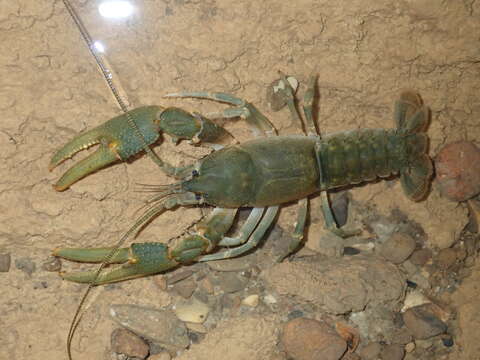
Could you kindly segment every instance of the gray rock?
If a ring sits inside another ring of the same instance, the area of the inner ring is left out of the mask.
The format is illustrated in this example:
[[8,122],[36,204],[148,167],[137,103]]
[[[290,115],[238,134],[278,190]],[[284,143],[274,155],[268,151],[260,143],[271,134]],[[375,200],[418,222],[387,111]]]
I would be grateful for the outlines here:
[[402,263],[404,261],[411,255],[415,248],[416,244],[415,240],[409,235],[404,233],[398,233],[398,232],[391,235],[380,247],[380,254],[386,259],[396,264]]
[[409,308],[403,315],[403,319],[406,326],[411,332],[415,339],[427,339],[445,332],[447,328],[446,324],[437,317],[430,311],[427,304]]
[[222,290],[226,293],[234,293],[240,291],[244,289],[248,282],[247,278],[236,273],[230,272],[226,272],[224,273],[219,273],[217,280],[218,284]]
[[188,337],[187,330],[184,324],[170,311],[135,305],[112,305],[110,308],[110,314],[113,320],[122,326],[143,337],[160,344],[166,348],[175,351],[186,348],[190,343]]
[[134,333],[123,328],[116,328],[112,333],[111,337],[111,341],[112,351],[117,353],[126,355],[130,357],[134,357],[144,359],[148,356],[149,352],[149,347],[147,343],[142,339]]
[[190,278],[183,280],[176,283],[173,287],[174,291],[178,293],[181,296],[186,299],[190,298],[197,286],[197,285],[193,278]]
[[16,268],[24,272],[30,276],[36,271],[36,266],[35,262],[31,259],[27,257],[23,257],[25,258],[20,258],[15,260],[15,264]]
[[354,257],[333,258],[321,257],[312,257],[300,259],[294,262],[280,263],[265,271],[261,275],[268,284],[281,295],[295,296],[301,301],[310,302],[331,313],[342,314],[353,311],[363,311],[367,305],[372,306],[384,305],[388,307],[393,307],[403,298],[406,282],[402,273],[392,264],[372,256],[358,255]]
[[409,260],[414,264],[420,266],[422,266],[428,262],[432,257],[432,252],[429,248],[425,248],[418,250],[414,251]]
[[0,254],[0,272],[8,272],[10,268],[11,262],[11,258],[10,254],[6,253],[8,254]]
[[347,222],[348,218],[348,211],[349,201],[348,192],[344,191],[334,195],[331,199],[331,208],[338,226],[340,227],[344,226]]

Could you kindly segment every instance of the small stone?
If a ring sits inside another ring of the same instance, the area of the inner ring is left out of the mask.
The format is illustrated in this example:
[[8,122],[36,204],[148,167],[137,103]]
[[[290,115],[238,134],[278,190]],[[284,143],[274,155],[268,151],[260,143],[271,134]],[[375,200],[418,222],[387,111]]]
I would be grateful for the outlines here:
[[275,304],[277,303],[277,299],[272,295],[270,294],[268,294],[264,296],[263,301],[267,304]]
[[442,336],[442,341],[444,345],[444,346],[448,347],[452,347],[454,345],[454,341],[451,335],[445,334],[446,335]]
[[207,304],[204,303],[194,298],[190,298],[192,299],[176,304],[173,309],[176,315],[181,321],[195,323],[203,323],[207,318],[208,314],[210,310]]
[[200,285],[200,289],[205,291],[206,293],[210,295],[214,294],[214,286],[209,276],[208,276],[199,281],[201,282],[198,284]]
[[435,262],[438,266],[439,268],[443,270],[447,270],[449,268],[454,265],[457,259],[457,255],[455,250],[451,248],[445,248],[447,249],[442,249],[439,253],[435,258]]
[[259,295],[255,294],[248,296],[242,300],[242,304],[246,306],[252,307],[256,307],[259,303]]
[[123,328],[116,328],[112,333],[111,337],[111,341],[112,351],[117,353],[126,355],[130,357],[134,357],[142,359],[145,359],[149,353],[149,347],[147,343],[142,339],[132,332]]
[[417,250],[413,252],[409,259],[412,263],[416,265],[421,266],[425,265],[432,257],[432,252],[431,250],[427,248],[422,248],[424,249]]
[[435,158],[436,182],[438,186],[440,193],[449,199],[455,201],[464,201],[480,193],[480,150],[474,143],[466,141],[454,142],[443,147]]
[[173,289],[181,296],[186,299],[190,298],[197,286],[197,285],[193,278],[188,278],[188,279],[180,281],[173,286]]
[[414,251],[416,244],[415,240],[409,235],[404,233],[398,233],[398,232],[391,235],[380,247],[380,254],[385,258],[395,264],[399,264],[406,260],[412,253]]
[[0,254],[0,272],[8,272],[10,268],[11,262],[11,258],[10,254],[6,253],[8,254]]
[[368,344],[360,351],[360,354],[363,360],[377,360],[382,350],[382,345],[377,342],[373,342]]
[[349,201],[348,192],[343,191],[343,192],[336,194],[332,196],[331,205],[331,209],[333,213],[338,226],[340,227],[344,226],[347,222],[348,218],[348,211]]
[[167,290],[167,280],[165,276],[163,275],[157,275],[153,276],[153,281],[154,283],[160,290],[165,291]]
[[401,360],[405,357],[405,352],[404,347],[398,344],[389,344],[391,345],[386,345],[382,350],[380,356],[381,360]]
[[352,247],[346,246],[348,247],[344,247],[344,250],[343,255],[348,256],[352,256],[360,254],[361,252],[360,250],[354,247]]
[[185,326],[172,312],[165,310],[135,305],[112,305],[110,308],[110,314],[113,320],[122,326],[139,335],[152,341],[160,344],[164,347],[169,350],[175,351],[186,348],[190,343]]
[[446,324],[443,322],[430,311],[428,309],[428,304],[424,304],[419,306],[413,307],[407,310],[403,315],[403,319],[406,326],[411,332],[415,339],[428,339],[434,336],[441,334],[445,332],[447,328]]
[[36,271],[36,265],[34,261],[27,257],[23,257],[25,258],[20,258],[15,260],[15,264],[16,268],[24,272],[30,276]]
[[324,323],[315,320],[304,318],[297,318],[286,323],[283,329],[283,333],[281,338],[287,354],[297,360],[339,360],[347,350],[347,344],[334,330]]
[[234,293],[240,291],[244,289],[248,282],[247,278],[236,273],[230,272],[219,273],[218,280],[218,284],[222,290],[226,293]]
[[42,269],[49,272],[57,272],[61,270],[61,268],[62,264],[60,259],[56,257],[52,256],[51,255],[42,265]]
[[406,353],[410,353],[414,351],[416,347],[416,346],[415,342],[410,342],[404,346],[405,350]]

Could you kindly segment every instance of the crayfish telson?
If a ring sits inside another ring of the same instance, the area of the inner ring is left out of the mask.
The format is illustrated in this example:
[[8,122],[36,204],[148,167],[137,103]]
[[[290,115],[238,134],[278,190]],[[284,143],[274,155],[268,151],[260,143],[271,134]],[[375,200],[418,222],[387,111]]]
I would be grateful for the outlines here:
[[[424,131],[428,125],[429,111],[415,92],[404,91],[395,105],[394,117],[396,122],[396,129],[361,129],[336,133],[321,137],[317,133],[312,114],[315,82],[312,78],[304,100],[304,110],[306,135],[277,136],[274,127],[253,105],[231,95],[222,93],[189,92],[174,94],[170,96],[202,98],[223,102],[234,106],[222,112],[225,118],[241,117],[266,136],[239,144],[231,145],[214,152],[190,166],[179,168],[168,165],[161,168],[168,174],[177,178],[179,182],[155,187],[158,192],[149,202],[151,206],[128,233],[133,233],[157,214],[172,207],[206,204],[216,207],[204,220],[196,224],[194,232],[169,244],[159,243],[134,243],[128,248],[121,248],[108,263],[122,263],[108,269],[99,275],[94,271],[67,273],[61,276],[71,281],[100,284],[124,280],[161,272],[185,263],[222,259],[239,256],[257,245],[276,216],[280,204],[295,200],[299,202],[298,216],[288,251],[282,258],[297,248],[302,239],[307,216],[308,196],[320,191],[322,198],[322,209],[327,227],[343,237],[352,234],[337,227],[328,203],[326,190],[398,174],[406,196],[417,202],[427,194],[432,172],[432,162],[427,154],[428,138]],[[143,142],[133,133],[123,114],[74,139],[57,152],[51,161],[51,169],[80,150],[95,144],[100,144],[99,150],[70,169],[55,186],[57,190],[64,190],[81,178],[119,159],[124,160],[142,150]],[[213,141],[226,135],[224,130],[202,116],[188,113],[180,109],[151,106],[134,109],[131,113],[148,144],[153,144],[162,130],[177,139],[191,139]],[[111,249],[62,248],[55,251],[54,255],[71,260],[86,262],[102,262]],[[294,91],[284,75],[276,87],[288,104],[293,118],[301,123],[301,117],[294,104]],[[225,237],[232,224],[239,207],[253,207],[252,211],[235,237]],[[219,246],[229,246],[225,251],[207,255]]]

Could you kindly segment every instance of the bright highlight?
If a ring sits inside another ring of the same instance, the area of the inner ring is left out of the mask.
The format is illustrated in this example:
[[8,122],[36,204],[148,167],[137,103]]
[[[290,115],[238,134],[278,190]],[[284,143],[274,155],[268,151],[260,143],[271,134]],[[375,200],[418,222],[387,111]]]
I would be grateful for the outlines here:
[[133,13],[134,8],[132,4],[128,1],[124,0],[111,0],[102,2],[99,6],[99,11],[102,16],[106,18],[125,18],[129,16]]

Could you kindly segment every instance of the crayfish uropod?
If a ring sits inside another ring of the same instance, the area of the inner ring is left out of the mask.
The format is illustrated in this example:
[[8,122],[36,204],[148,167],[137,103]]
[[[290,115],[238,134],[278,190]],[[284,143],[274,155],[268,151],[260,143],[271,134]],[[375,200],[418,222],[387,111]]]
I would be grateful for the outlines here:
[[[98,275],[95,271],[77,272],[62,274],[65,279],[77,282],[103,284],[158,273],[186,263],[230,258],[243,254],[256,246],[272,223],[282,203],[298,200],[299,205],[298,216],[286,256],[298,247],[302,239],[308,211],[308,196],[320,191],[326,227],[339,235],[347,236],[353,233],[337,227],[328,202],[327,190],[399,174],[402,187],[406,196],[417,202],[427,194],[432,173],[432,162],[427,154],[428,140],[425,132],[429,118],[429,108],[423,104],[419,95],[411,91],[402,92],[395,104],[394,116],[396,123],[396,129],[361,129],[335,133],[320,137],[317,132],[312,114],[312,107],[316,78],[312,78],[304,100],[304,111],[306,135],[277,136],[273,125],[252,104],[225,93],[187,92],[169,95],[176,97],[188,97],[210,99],[234,105],[222,113],[225,118],[241,117],[265,135],[243,143],[227,146],[186,167],[162,169],[179,180],[174,184],[158,186],[158,193],[150,201],[151,206],[132,227],[136,229],[164,210],[179,206],[206,204],[215,206],[212,212],[195,226],[195,231],[170,243],[134,243],[128,248],[119,249],[109,263],[120,263]],[[52,160],[53,167],[80,149],[91,145],[91,139],[102,133],[100,154],[77,164],[63,176],[56,188],[61,191],[74,182],[119,157],[123,160],[137,151],[141,151],[141,143],[120,116],[91,131],[74,139],[57,153]],[[172,115],[173,128],[170,133],[179,133],[186,138],[184,130],[190,122],[198,123],[199,116],[193,116],[178,109],[173,110],[149,107],[132,111],[149,145],[156,137],[159,129],[149,123],[147,127],[141,124],[143,112],[155,112],[156,126],[166,114]],[[111,249],[60,248],[53,255],[74,261],[91,262],[102,262]],[[279,82],[278,90],[285,98],[293,118],[302,125],[301,116],[295,107],[293,90],[284,76]],[[239,207],[252,207],[251,213],[236,235],[230,238],[225,235],[232,225]],[[210,127],[188,132],[189,136],[209,135],[214,140],[222,131],[208,123]],[[219,247],[229,247],[223,251],[206,255]]]

